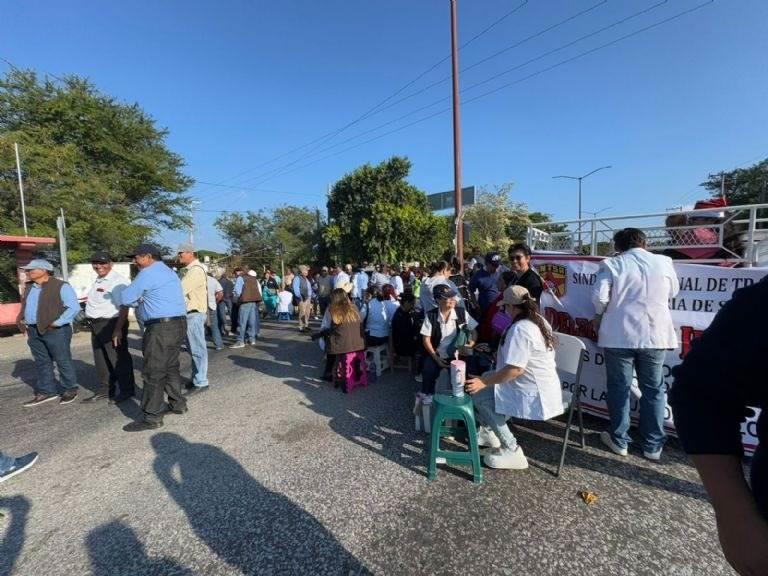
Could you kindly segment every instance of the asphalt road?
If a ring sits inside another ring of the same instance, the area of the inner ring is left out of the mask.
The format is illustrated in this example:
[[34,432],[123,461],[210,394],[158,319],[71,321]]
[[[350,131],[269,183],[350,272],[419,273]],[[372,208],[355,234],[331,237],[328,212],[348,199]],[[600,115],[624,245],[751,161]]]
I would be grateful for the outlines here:
[[[41,452],[35,468],[0,485],[0,575],[95,575],[353,574],[652,575],[700,576],[732,574],[719,550],[712,513],[696,473],[672,441],[659,465],[647,462],[634,453],[624,460],[601,449],[597,436],[603,422],[588,417],[588,448],[569,450],[563,477],[556,479],[549,471],[556,465],[563,428],[561,422],[526,424],[516,431],[532,467],[522,472],[485,470],[485,483],[475,486],[464,469],[442,468],[435,483],[426,480],[425,436],[415,432],[411,413],[414,384],[402,369],[346,396],[318,379],[322,358],[319,348],[296,333],[295,324],[265,324],[256,347],[210,353],[210,390],[191,399],[185,416],[169,416],[160,431],[128,434],[120,428],[141,413],[137,403],[120,406],[49,403],[30,410],[20,406],[30,395],[35,370],[22,336],[0,338],[0,449],[15,455],[34,450]],[[83,397],[96,387],[88,334],[77,334],[72,344]],[[130,333],[137,370],[141,365],[139,334]],[[583,489],[596,493],[597,501],[587,506],[577,494]],[[183,374],[189,375],[189,358],[183,353]]]

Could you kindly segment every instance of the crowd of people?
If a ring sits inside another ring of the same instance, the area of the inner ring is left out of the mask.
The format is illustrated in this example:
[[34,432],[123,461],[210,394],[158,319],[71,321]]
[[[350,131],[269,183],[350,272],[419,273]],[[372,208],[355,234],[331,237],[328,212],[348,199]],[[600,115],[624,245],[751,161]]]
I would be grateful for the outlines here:
[[[323,377],[347,393],[370,382],[365,350],[386,347],[390,357],[409,357],[425,405],[446,385],[449,362],[458,357],[467,363],[466,392],[472,396],[479,423],[478,443],[491,449],[483,458],[489,468],[525,469],[529,464],[508,422],[512,418],[547,420],[563,413],[562,389],[555,362],[556,335],[540,311],[541,295],[549,288],[531,265],[531,251],[524,243],[509,247],[507,264],[497,251],[472,259],[464,269],[457,260],[436,262],[425,268],[377,264],[323,266],[314,272],[305,265],[287,269],[283,279],[269,269],[261,275],[242,266],[215,279],[197,258],[194,246],[182,243],[177,250],[178,273],[164,263],[156,246],[141,243],[130,255],[140,271],[132,281],[117,273],[107,252],[96,252],[90,260],[97,277],[89,291],[84,314],[91,326],[91,341],[99,386],[85,402],[123,403],[135,395],[133,365],[128,346],[128,311],[132,309],[142,328],[143,378],[142,419],[122,428],[130,432],[158,429],[167,414],[185,414],[189,397],[209,389],[207,328],[215,351],[224,349],[222,337],[232,334],[234,349],[256,344],[263,316],[287,322],[296,318],[299,332],[310,332],[313,318],[320,326],[312,335],[326,352]],[[670,399],[681,440],[694,459],[717,511],[724,548],[733,565],[754,563],[738,540],[723,532],[727,530],[768,542],[768,468],[763,447],[758,447],[752,466],[752,486],[746,484],[739,459],[741,452],[739,425],[747,405],[766,407],[766,369],[758,363],[766,349],[765,338],[744,339],[748,319],[767,315],[768,280],[737,291],[674,373],[675,383]],[[630,389],[635,373],[641,393],[639,423],[642,454],[649,461],[660,461],[665,440],[664,355],[679,344],[667,302],[680,290],[672,259],[647,251],[644,232],[630,227],[614,234],[615,256],[602,260],[593,290],[596,333],[605,358],[609,423],[599,440],[616,455],[626,458],[630,441]],[[34,397],[23,405],[29,408],[55,400],[66,406],[78,397],[78,386],[70,350],[73,320],[82,311],[71,285],[52,276],[53,266],[45,260],[32,260],[26,267],[29,279],[18,320],[33,356],[37,373]],[[0,454],[0,481],[31,466],[38,456],[33,453],[16,459]],[[179,357],[184,343],[192,359],[191,376],[183,392]],[[728,508],[737,507],[752,531],[746,535]],[[758,421],[758,437],[766,443],[766,409]],[[722,382],[731,382],[732,394],[721,395]],[[744,359],[737,367],[728,358]]]

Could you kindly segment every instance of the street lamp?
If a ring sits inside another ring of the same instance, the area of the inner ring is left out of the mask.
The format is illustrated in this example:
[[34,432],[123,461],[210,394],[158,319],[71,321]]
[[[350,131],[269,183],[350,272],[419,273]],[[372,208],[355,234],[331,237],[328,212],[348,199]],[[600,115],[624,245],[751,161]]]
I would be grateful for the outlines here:
[[582,209],[582,181],[588,177],[602,170],[612,168],[611,164],[597,168],[582,176],[575,176],[565,175],[553,176],[553,179],[565,178],[566,179],[578,180],[578,216],[579,224],[578,222],[579,245],[581,245]]

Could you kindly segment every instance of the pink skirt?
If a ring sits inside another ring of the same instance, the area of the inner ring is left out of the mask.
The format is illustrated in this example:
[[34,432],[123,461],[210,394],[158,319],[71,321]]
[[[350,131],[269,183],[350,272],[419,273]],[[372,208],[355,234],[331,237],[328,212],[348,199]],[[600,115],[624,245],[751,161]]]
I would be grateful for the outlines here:
[[365,355],[365,351],[359,351],[337,355],[334,376],[336,384],[342,387],[343,391],[347,393],[351,392],[356,387],[368,385],[368,379]]

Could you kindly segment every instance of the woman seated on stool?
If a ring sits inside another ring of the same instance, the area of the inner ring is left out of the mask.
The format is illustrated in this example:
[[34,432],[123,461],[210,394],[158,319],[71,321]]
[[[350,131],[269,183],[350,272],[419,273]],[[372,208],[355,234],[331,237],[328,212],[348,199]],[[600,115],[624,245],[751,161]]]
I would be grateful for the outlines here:
[[370,286],[367,291],[368,300],[362,311],[364,329],[366,336],[366,343],[368,347],[374,347],[388,344],[391,322],[391,318],[388,314],[388,306],[384,300],[384,296],[382,290],[376,286]]
[[503,334],[496,361],[496,370],[467,380],[465,390],[473,396],[474,405],[482,425],[478,433],[478,443],[482,446],[489,446],[497,450],[483,457],[485,464],[492,468],[511,469],[526,469],[528,465],[526,457],[506,423],[509,418],[514,417],[530,420],[547,420],[564,413],[560,380],[556,370],[554,341],[551,327],[539,313],[537,304],[525,287],[515,285],[507,288],[498,306],[512,318],[513,323]]
[[345,394],[360,385],[368,385],[364,350],[365,346],[360,316],[356,306],[352,303],[348,295],[350,293],[341,288],[332,290],[329,308],[327,312],[330,318],[330,326],[326,332],[326,353],[335,360],[331,374],[336,386],[341,386]]
[[458,292],[452,286],[444,284],[437,284],[432,290],[433,297],[439,306],[426,314],[420,333],[423,337],[423,343],[426,354],[422,368],[422,392],[428,396],[434,395],[436,383],[442,370],[448,368],[457,348],[456,342],[460,331],[467,330],[471,333],[464,347],[471,348],[475,345],[477,322],[462,308],[457,306],[458,302]]

